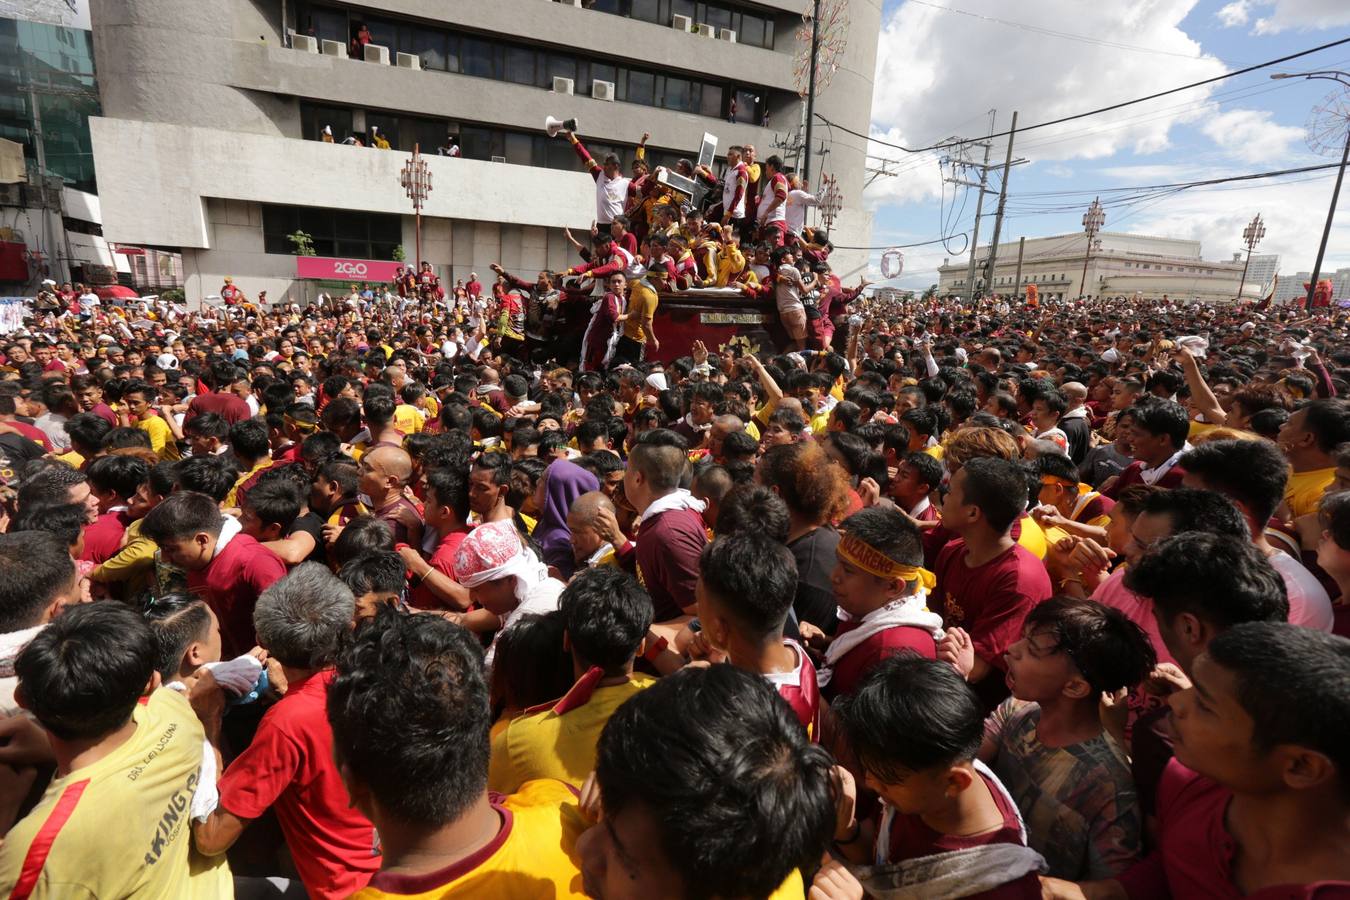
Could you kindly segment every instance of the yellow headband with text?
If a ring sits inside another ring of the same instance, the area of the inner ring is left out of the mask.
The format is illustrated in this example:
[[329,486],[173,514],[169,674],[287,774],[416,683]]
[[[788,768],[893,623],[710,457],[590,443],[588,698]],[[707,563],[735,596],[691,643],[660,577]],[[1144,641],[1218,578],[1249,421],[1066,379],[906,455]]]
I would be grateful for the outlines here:
[[918,581],[925,590],[932,590],[936,582],[934,574],[928,570],[918,566],[906,565],[895,561],[856,536],[846,534],[841,537],[837,550],[838,558],[876,577],[886,580],[902,580],[908,582]]

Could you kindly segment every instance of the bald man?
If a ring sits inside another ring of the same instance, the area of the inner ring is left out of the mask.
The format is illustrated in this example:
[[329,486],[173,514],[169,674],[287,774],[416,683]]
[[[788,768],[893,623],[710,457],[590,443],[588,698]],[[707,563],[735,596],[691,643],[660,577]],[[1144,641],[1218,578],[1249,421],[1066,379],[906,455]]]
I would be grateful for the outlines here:
[[578,569],[607,565],[617,565],[614,549],[600,534],[596,527],[597,516],[603,511],[612,516],[616,515],[616,508],[608,496],[600,490],[581,494],[570,507],[567,518],[571,544]]
[[412,461],[407,452],[398,447],[380,446],[362,455],[358,468],[358,490],[364,495],[361,499],[372,512],[389,527],[396,544],[403,544],[416,548],[420,546],[423,532],[423,520],[415,505],[404,494],[412,474]]
[[1063,384],[1060,389],[1067,402],[1067,409],[1058,422],[1058,427],[1066,434],[1068,454],[1076,465],[1081,465],[1091,447],[1091,416],[1086,404],[1088,389],[1081,382],[1071,381]]
[[728,414],[715,417],[709,430],[708,439],[708,448],[709,454],[714,461],[719,464],[724,463],[723,443],[726,437],[733,433],[744,431],[745,425],[738,416]]

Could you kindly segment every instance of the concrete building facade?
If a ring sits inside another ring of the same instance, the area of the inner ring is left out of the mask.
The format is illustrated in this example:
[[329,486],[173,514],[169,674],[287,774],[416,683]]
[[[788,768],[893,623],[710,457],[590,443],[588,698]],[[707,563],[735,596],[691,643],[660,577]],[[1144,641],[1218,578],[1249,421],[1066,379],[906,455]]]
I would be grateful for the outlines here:
[[[463,157],[427,156],[433,187],[423,211],[422,254],[448,283],[476,271],[485,282],[494,261],[523,276],[577,261],[561,229],[587,230],[595,216],[595,188],[563,137],[548,139],[543,130],[545,116],[579,119],[578,134],[595,155],[616,151],[627,169],[641,133],[650,132],[648,155],[657,165],[696,155],[705,131],[718,136],[720,153],[733,144],[754,144],[762,161],[803,114],[793,79],[799,0],[700,2],[689,0],[595,0],[589,4],[540,0],[362,0],[358,3],[233,0],[215,4],[169,0],[92,0],[91,9],[103,115],[90,121],[106,234],[116,242],[181,251],[189,303],[214,293],[228,274],[248,293],[301,301],[329,285],[301,280],[287,234],[300,229],[312,236],[319,257],[389,261],[399,245],[410,263],[414,255],[413,216],[398,177],[415,142],[429,155],[454,134]],[[816,100],[820,114],[851,128],[867,129],[881,2],[853,0],[847,50],[832,83]],[[845,201],[833,231],[836,244],[866,247],[871,219],[862,207],[864,153],[836,143],[823,170],[838,179]],[[390,151],[341,145],[346,135],[368,136],[374,126],[394,145]],[[372,37],[362,59],[350,58],[343,39],[364,23]],[[865,265],[866,251],[839,252],[841,272]],[[319,140],[326,125],[336,143]]]
[[[1087,235],[1081,232],[1026,240],[1023,250],[1020,283],[1017,279],[1019,243],[999,244],[992,285],[980,276],[989,254],[988,245],[976,248],[976,290],[987,293],[1024,295],[1027,284],[1035,284],[1041,296],[1067,298],[1085,295],[1186,299],[1209,301],[1232,301],[1238,294],[1243,262],[1203,260],[1199,241],[1111,232],[1100,232],[1088,258]],[[939,294],[970,295],[966,282],[968,259],[947,259],[939,269]],[[1261,286],[1249,276],[1241,296],[1254,299]]]

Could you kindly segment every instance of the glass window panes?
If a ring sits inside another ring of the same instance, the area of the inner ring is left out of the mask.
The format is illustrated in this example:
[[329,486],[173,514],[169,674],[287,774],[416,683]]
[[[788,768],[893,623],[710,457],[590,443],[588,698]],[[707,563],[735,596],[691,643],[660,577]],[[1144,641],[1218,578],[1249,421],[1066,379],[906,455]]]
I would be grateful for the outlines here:
[[671,0],[670,8],[671,16],[678,15],[683,15],[692,19],[696,19],[696,3],[692,0]]
[[701,115],[721,118],[724,114],[723,104],[725,91],[721,85],[705,84],[702,87],[699,111]]
[[521,84],[535,84],[535,66],[537,53],[533,49],[517,47],[506,47],[505,52],[505,66],[506,80]]
[[735,121],[742,123],[759,124],[759,96],[751,91],[737,90],[735,94],[736,110]]
[[321,7],[311,7],[301,19],[300,32],[313,36],[320,40],[333,40],[345,44],[349,41],[348,18],[345,11]]
[[719,29],[731,27],[731,12],[724,7],[711,4],[700,4],[703,8],[702,12],[704,17],[700,21]]
[[631,0],[631,7],[630,16],[636,19],[661,24],[669,24],[663,21],[662,12],[663,0]]
[[655,104],[655,76],[650,73],[629,70],[627,84],[627,90],[625,98],[628,102],[638,103],[651,106]]
[[580,92],[588,95],[592,94],[593,82],[597,80],[606,81],[618,85],[619,83],[617,67],[611,65],[599,63],[590,63],[589,68],[589,76],[584,84],[585,90]]
[[740,26],[737,36],[738,42],[755,46],[764,46],[765,26],[765,21],[763,17],[749,13],[745,13],[740,16]]
[[584,4],[588,8],[596,11],[614,14],[620,14],[620,4],[619,0],[590,0]]
[[581,84],[576,83],[578,70],[576,58],[558,53],[549,53],[545,57],[542,53],[543,63],[540,67],[541,74],[540,86],[548,89],[552,89],[552,79],[557,76],[574,80],[574,93],[583,93]]
[[533,161],[533,149],[534,135],[507,132],[504,136],[504,154],[508,163],[523,165],[531,165]]
[[500,48],[482,39],[469,37],[464,37],[461,53],[462,70],[465,74],[477,76],[493,78],[497,77],[496,57]]
[[692,85],[689,80],[666,75],[664,79],[665,84],[663,106],[668,109],[687,111],[691,109],[692,93]]
[[430,29],[415,28],[411,30],[407,51],[419,56],[423,69],[442,70],[447,69],[447,38],[446,33]]
[[391,58],[398,45],[398,23],[387,19],[379,18],[370,18],[364,20],[371,33],[371,39],[370,43],[390,48]]

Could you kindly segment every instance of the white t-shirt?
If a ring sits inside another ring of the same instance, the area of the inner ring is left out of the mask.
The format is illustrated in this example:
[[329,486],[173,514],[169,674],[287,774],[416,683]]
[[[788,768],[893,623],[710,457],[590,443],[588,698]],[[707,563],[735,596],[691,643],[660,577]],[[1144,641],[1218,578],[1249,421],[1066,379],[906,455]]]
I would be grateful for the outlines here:
[[79,296],[78,301],[82,307],[96,307],[100,305],[101,301],[97,294],[91,291]]
[[744,218],[746,211],[746,201],[749,190],[748,172],[743,162],[733,166],[728,166],[723,176],[723,204],[729,204],[736,194],[738,180],[742,177],[746,177],[746,185],[742,192],[739,203],[729,212],[732,219]]
[[817,198],[811,193],[798,189],[789,191],[787,200],[784,205],[786,206],[786,219],[788,231],[795,234],[800,233],[804,227],[807,208],[818,205]]
[[625,207],[630,179],[619,175],[609,180],[601,171],[596,177],[597,222],[602,225],[611,223],[615,216],[623,214]]
[[1331,632],[1334,621],[1334,613],[1329,596],[1318,580],[1296,559],[1282,551],[1278,551],[1269,558],[1272,565],[1280,574],[1286,585],[1289,607],[1289,623],[1326,632]]
[[775,199],[775,185],[780,184],[786,188],[786,177],[779,173],[766,181],[763,185],[758,204],[757,217],[761,223],[786,222],[787,204],[787,198],[770,212],[769,208]]

